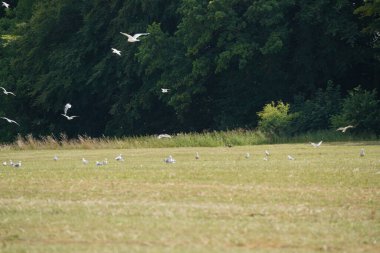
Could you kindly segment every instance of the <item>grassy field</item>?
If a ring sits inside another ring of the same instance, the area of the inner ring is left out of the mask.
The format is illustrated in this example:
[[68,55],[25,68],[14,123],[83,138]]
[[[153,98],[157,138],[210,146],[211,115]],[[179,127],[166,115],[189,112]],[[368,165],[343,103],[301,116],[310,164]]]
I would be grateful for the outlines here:
[[251,130],[237,129],[239,130],[205,132],[201,133],[178,133],[171,136],[174,138],[166,139],[157,139],[158,135],[136,136],[127,136],[119,138],[113,137],[106,137],[94,138],[86,136],[78,136],[73,138],[69,138],[63,134],[59,136],[44,136],[36,138],[34,135],[21,136],[19,135],[14,142],[6,144],[0,144],[0,150],[12,149],[15,150],[42,150],[65,149],[69,150],[76,149],[113,149],[154,148],[202,147],[240,146],[271,144],[296,143],[306,143],[312,140],[330,142],[347,142],[364,141],[380,144],[380,140],[378,136],[369,133],[361,134],[342,133],[334,130],[324,130],[305,133],[295,136],[269,137],[256,130]]
[[[314,148],[307,144],[299,144],[201,148],[104,149],[84,150],[23,150],[1,149],[0,161],[22,161],[22,168],[15,168],[0,165],[0,252],[326,252],[380,252],[380,146],[363,143],[326,143],[320,148]],[[166,164],[162,160],[170,154],[178,161],[174,164]],[[95,167],[95,161],[109,158],[108,166]],[[115,162],[114,157],[121,153],[125,156],[125,162]],[[271,151],[270,161],[264,161],[264,150]],[[87,166],[81,163],[82,156],[91,161]],[[359,157],[360,148],[365,148],[366,157]],[[288,153],[295,157],[295,161],[287,160]],[[194,160],[195,152],[199,152],[201,159]],[[252,155],[249,159],[244,158],[246,151]],[[55,154],[59,157],[59,161],[52,161]]]

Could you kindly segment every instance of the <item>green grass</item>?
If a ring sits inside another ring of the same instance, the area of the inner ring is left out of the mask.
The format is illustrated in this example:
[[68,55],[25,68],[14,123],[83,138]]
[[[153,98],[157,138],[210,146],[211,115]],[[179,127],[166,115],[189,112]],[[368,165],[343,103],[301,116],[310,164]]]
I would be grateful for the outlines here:
[[[380,146],[366,143],[345,143],[333,144],[325,143],[319,149],[303,144],[272,145],[202,148],[180,148],[65,150],[22,150],[4,149],[0,151],[0,160],[22,161],[24,165],[20,169],[4,166],[0,166],[0,252],[325,252],[380,252]],[[177,164],[165,164],[162,159],[170,154],[177,160]],[[94,165],[95,161],[108,158],[110,164],[99,168]],[[121,164],[112,159],[121,152],[127,160]],[[269,162],[262,160],[266,149],[271,152]],[[366,157],[359,157],[359,148],[366,148]],[[91,161],[87,166],[81,163],[82,156]],[[195,152],[200,152],[201,160],[194,160]],[[287,154],[294,156],[296,161],[287,161]],[[245,152],[251,152],[251,158],[244,159]],[[52,159],[56,153],[60,159],[56,163]]]
[[316,131],[311,133],[305,133],[297,136],[287,137],[268,137],[258,131],[239,129],[228,131],[218,131],[199,133],[180,133],[175,135],[170,139],[158,139],[157,136],[141,136],[117,138],[107,137],[97,138],[93,138],[85,136],[77,136],[79,138],[69,139],[64,134],[58,137],[52,136],[47,136],[36,138],[32,135],[28,135],[24,137],[18,136],[17,140],[13,143],[0,145],[0,149],[29,150],[54,149],[108,149],[159,148],[182,147],[210,147],[235,146],[271,144],[290,143],[307,143],[311,141],[317,142],[321,140],[331,142],[371,141],[380,145],[379,138],[375,135],[369,134],[353,135],[349,133],[343,133],[331,130]]

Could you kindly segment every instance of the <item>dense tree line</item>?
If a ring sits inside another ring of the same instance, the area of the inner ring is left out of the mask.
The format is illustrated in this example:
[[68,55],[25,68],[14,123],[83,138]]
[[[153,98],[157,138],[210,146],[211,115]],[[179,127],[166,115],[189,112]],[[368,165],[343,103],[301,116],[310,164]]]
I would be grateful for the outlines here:
[[[0,8],[0,85],[16,92],[16,97],[0,96],[0,114],[15,118],[22,126],[16,127],[1,123],[0,132],[1,139],[10,141],[17,133],[41,135],[67,133],[71,137],[79,134],[119,136],[184,131],[222,130],[240,127],[253,128],[257,126],[258,113],[266,103],[279,100],[294,103],[295,107],[313,109],[312,99],[328,87],[328,82],[337,84],[343,97],[359,85],[364,89],[371,90],[378,89],[380,84],[380,49],[379,0],[366,1],[330,0],[313,1],[297,0],[98,0],[86,1],[61,0],[8,0],[10,9]],[[301,124],[299,131],[330,128],[330,120],[323,120],[318,122]],[[129,43],[121,33],[150,32],[138,43]],[[73,104],[71,112],[81,117],[70,122],[60,115],[66,102]],[[111,46],[122,51],[121,57],[111,53]],[[163,87],[171,89],[169,93],[160,93]],[[339,107],[331,105],[329,110],[335,110]],[[333,89],[330,96],[337,96]]]

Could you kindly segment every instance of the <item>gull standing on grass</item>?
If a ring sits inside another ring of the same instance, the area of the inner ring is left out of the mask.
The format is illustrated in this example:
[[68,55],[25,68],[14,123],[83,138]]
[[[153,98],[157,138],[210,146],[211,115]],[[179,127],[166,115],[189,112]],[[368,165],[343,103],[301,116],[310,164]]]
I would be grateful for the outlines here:
[[360,151],[360,157],[364,157],[365,155],[365,150],[362,148]]
[[290,155],[286,156],[288,157],[288,160],[295,160],[295,158]]
[[58,159],[59,159],[57,155],[56,154],[53,158],[54,161],[58,161]]
[[121,56],[121,51],[114,48],[111,48],[112,52],[113,53],[118,55]]
[[98,161],[96,161],[96,166],[101,166],[109,164],[108,163],[108,161],[106,157],[105,160],[100,162]]
[[15,163],[14,162],[13,167],[17,167],[15,168],[20,167],[21,167],[21,161],[17,162],[19,163]]
[[268,150],[265,150],[265,154],[266,156],[270,156],[270,154]]
[[0,87],[3,91],[4,94],[6,95],[10,94],[14,96],[17,96],[12,92],[7,91],[4,87]]
[[0,117],[1,118],[6,120],[10,123],[13,123],[18,125],[19,126],[20,126],[17,122],[8,118],[4,117]]
[[200,159],[200,157],[198,152],[196,152],[195,158],[196,160]]
[[130,43],[141,41],[137,39],[140,37],[141,36],[149,35],[149,33],[138,33],[133,35],[133,36],[129,34],[121,32],[119,32],[123,35],[128,37],[128,42],[132,42]]
[[114,159],[117,161],[124,161],[124,157],[123,159],[122,154],[120,154]]
[[3,6],[8,9],[9,7],[11,5],[5,2],[2,2],[2,6]]
[[320,143],[316,143],[310,142],[310,144],[315,148],[320,147],[323,141],[318,142]]
[[348,129],[353,128],[355,127],[351,125],[349,125],[345,127],[341,127],[336,130],[337,131],[342,131],[340,132],[345,133]]
[[88,160],[87,160],[84,158],[82,158],[82,163],[86,165],[89,163]]
[[164,162],[167,163],[176,163],[176,161],[170,154],[168,157],[164,159]]
[[250,158],[250,153],[247,152],[245,155],[246,160],[247,159]]

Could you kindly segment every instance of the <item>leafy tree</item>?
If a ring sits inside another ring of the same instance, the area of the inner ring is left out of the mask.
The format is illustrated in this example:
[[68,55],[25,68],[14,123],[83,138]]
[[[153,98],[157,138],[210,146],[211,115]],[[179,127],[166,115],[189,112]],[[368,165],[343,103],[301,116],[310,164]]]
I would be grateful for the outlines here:
[[305,132],[314,130],[327,129],[330,127],[330,118],[335,115],[339,114],[341,109],[341,101],[340,86],[336,86],[330,81],[327,86],[325,90],[319,89],[317,91],[312,98],[305,100],[304,96],[296,96],[292,112],[293,111],[299,115],[295,120],[292,125],[293,131],[298,132]]
[[364,32],[371,35],[372,36],[372,40],[371,42],[375,48],[380,48],[380,1],[378,0],[372,0],[368,1],[364,1],[364,5],[359,6],[354,12],[356,14],[363,18],[368,22],[367,26],[363,28],[363,32]]
[[356,126],[354,131],[363,132],[373,132],[379,135],[380,131],[379,124],[380,126],[380,100],[377,99],[377,94],[376,90],[370,91],[364,90],[359,86],[349,92],[348,96],[343,100],[343,104],[341,113],[337,115],[332,117],[331,121],[334,128],[335,128],[351,124],[352,125]]
[[373,58],[372,64],[371,64],[370,68],[374,69],[373,74],[373,79],[375,84],[378,84],[373,88],[380,89],[380,68],[379,64],[380,60],[380,0],[372,0],[370,1],[364,1],[364,4],[360,6],[356,9],[354,13],[358,15],[361,19],[364,24],[365,24],[362,29],[362,32],[368,36],[368,39],[364,40],[372,46],[372,50],[371,55]]
[[270,136],[274,136],[285,135],[290,133],[290,127],[291,123],[297,116],[297,114],[290,113],[290,105],[280,101],[276,104],[273,102],[264,106],[263,110],[257,113],[259,117],[258,129],[263,132]]
[[[374,60],[374,47],[367,42],[371,35],[360,32],[377,19],[360,18],[352,12],[357,7],[347,0],[329,1],[261,0],[219,0],[215,1],[197,0],[145,0],[141,1],[105,0],[84,1],[64,0],[15,0],[10,10],[0,9],[0,83],[17,92],[17,98],[0,100],[0,112],[15,116],[22,126],[16,129],[1,128],[1,138],[10,138],[18,133],[40,135],[66,133],[70,136],[85,134],[93,136],[109,135],[114,136],[148,134],[160,132],[195,131],[243,127],[252,128],[257,126],[258,118],[257,113],[266,102],[280,100],[291,101],[295,94],[303,94],[307,111],[328,99],[320,89],[325,89],[328,79],[341,84],[342,91],[347,91],[359,83],[369,90],[378,87],[379,62]],[[301,130],[323,128],[332,111],[326,112],[319,107],[321,114],[317,121],[303,121]],[[138,43],[128,43],[120,32],[136,33],[145,31],[151,33]],[[74,105],[69,113],[81,115],[77,120],[68,121],[61,116],[63,105],[69,101]],[[122,57],[111,54],[111,46],[122,51]],[[161,87],[171,89],[170,93],[164,94],[160,92]],[[316,93],[318,101],[311,99]]]

